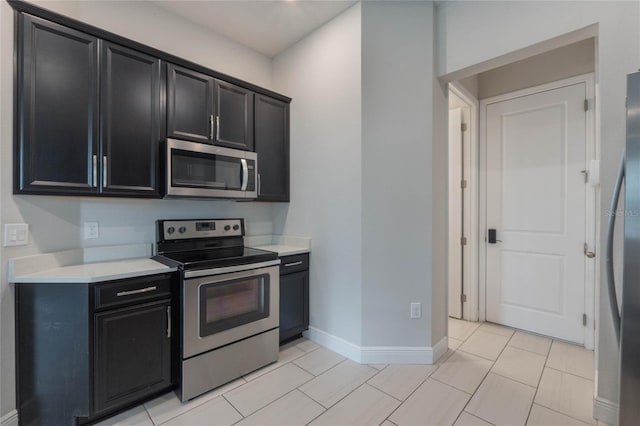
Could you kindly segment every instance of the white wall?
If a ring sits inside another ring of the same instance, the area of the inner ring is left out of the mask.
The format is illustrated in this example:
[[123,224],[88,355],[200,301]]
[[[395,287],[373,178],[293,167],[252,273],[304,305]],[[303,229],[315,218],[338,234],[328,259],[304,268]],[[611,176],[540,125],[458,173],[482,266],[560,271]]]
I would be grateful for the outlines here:
[[361,145],[361,5],[357,4],[273,59],[273,77],[275,90],[286,93],[294,99],[291,105],[291,203],[277,206],[274,226],[277,233],[313,236],[313,243],[310,270],[310,320],[311,326],[357,345],[361,342],[362,231],[360,226],[362,215]]
[[[248,221],[247,232],[254,235],[271,233],[272,204],[202,201],[102,199],[73,197],[17,196],[12,195],[13,123],[13,10],[3,0],[0,4],[0,86],[2,95],[0,102],[0,223],[25,222],[31,226],[31,243],[25,247],[8,248],[1,251],[1,264],[0,373],[0,417],[15,408],[13,289],[6,282],[5,266],[8,258],[85,246],[143,242],[152,243],[155,239],[154,220],[161,218],[194,217],[245,217]],[[272,88],[271,63],[270,59],[165,11],[146,2],[109,2],[41,1],[41,6],[209,67],[267,88]],[[100,238],[93,240],[82,240],[81,224],[88,220],[100,222]]]
[[[432,248],[430,243],[432,238],[432,164],[433,40],[433,5],[429,2],[380,2],[362,3],[362,280],[363,319],[362,344],[367,346],[429,347],[436,343],[432,338]],[[410,302],[422,302],[422,319],[410,319]],[[438,335],[444,336],[444,327]]]
[[[600,215],[604,225],[619,158],[625,139],[625,96],[626,74],[637,70],[640,65],[639,20],[639,3],[606,1],[592,2],[510,2],[506,8],[504,2],[474,1],[444,2],[437,10],[439,36],[438,53],[440,60],[439,73],[447,79],[456,74],[456,78],[463,78],[488,68],[494,58],[503,59],[513,53],[516,58],[530,47],[569,33],[582,33],[581,29],[592,26],[588,32],[597,30],[597,50],[596,61],[599,107],[599,136],[601,143],[601,198]],[[599,332],[597,393],[599,397],[612,401],[617,401],[617,389],[618,357],[608,310],[608,301],[604,284],[604,256],[601,257]],[[604,229],[602,225],[598,252],[603,254]],[[474,69],[475,64],[482,64],[485,69]]]

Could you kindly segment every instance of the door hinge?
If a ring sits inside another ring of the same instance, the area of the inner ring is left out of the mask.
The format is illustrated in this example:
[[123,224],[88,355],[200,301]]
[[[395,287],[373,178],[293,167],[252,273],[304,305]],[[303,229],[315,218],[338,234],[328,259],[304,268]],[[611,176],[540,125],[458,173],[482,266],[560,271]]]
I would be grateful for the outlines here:
[[584,179],[584,183],[588,183],[589,178],[589,174],[588,170],[584,169],[586,170],[581,170],[581,172],[579,173],[583,174]]
[[586,313],[583,313],[582,318],[582,322],[583,326],[586,326],[587,324],[587,317]]
[[584,110],[585,112],[589,110],[589,101],[590,100],[586,99],[584,101]]
[[465,246],[466,244],[467,246],[467,238],[465,237],[461,237],[461,245]]
[[467,302],[467,298],[466,294],[462,294],[461,297],[461,302],[463,303]]
[[461,131],[463,132],[467,130],[467,124],[465,123],[461,123]]
[[595,252],[593,252],[589,251],[587,243],[584,243],[583,248],[583,252],[586,257],[592,259],[590,258],[594,258],[596,256]]
[[467,187],[467,181],[465,180],[461,180],[461,187],[462,189],[466,189]]

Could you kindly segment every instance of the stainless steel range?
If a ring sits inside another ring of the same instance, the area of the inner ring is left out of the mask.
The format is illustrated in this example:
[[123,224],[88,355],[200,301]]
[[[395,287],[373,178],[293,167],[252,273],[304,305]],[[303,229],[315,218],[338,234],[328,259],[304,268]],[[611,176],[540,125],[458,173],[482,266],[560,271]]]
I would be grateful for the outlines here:
[[182,276],[181,293],[181,339],[180,382],[179,395],[182,401],[186,401],[270,363],[277,361],[278,352],[279,300],[279,260],[276,253],[244,247],[244,219],[205,219],[201,220],[157,220],[157,260],[178,267]]

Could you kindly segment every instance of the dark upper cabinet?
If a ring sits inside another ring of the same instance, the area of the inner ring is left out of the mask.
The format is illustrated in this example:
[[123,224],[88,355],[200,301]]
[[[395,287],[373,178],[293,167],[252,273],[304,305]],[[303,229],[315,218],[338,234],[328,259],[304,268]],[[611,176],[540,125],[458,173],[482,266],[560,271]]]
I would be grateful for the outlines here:
[[218,145],[233,148],[253,151],[253,91],[219,80],[207,75],[182,67],[170,64],[167,71],[167,133],[168,137]]
[[254,151],[253,129],[254,111],[254,93],[247,89],[219,80],[215,80],[214,90],[215,108],[215,131],[214,144],[243,150]]
[[19,21],[18,70],[17,92],[18,102],[18,125],[14,172],[14,189],[16,193],[88,195],[114,195],[142,197],[159,197],[159,145],[163,137],[164,122],[162,69],[160,60],[139,52],[97,39],[84,33],[23,13]]
[[199,142],[212,143],[214,135],[214,123],[213,96],[214,78],[170,63],[167,67],[167,136],[169,137]]
[[158,175],[159,169],[158,159],[160,142],[162,138],[164,123],[161,98],[163,83],[161,61],[154,57],[104,41],[101,52],[101,146],[100,159],[101,191],[105,193],[118,194],[137,193],[141,195],[158,196],[160,192]]
[[289,201],[289,104],[263,95],[255,95],[255,150],[258,154],[258,200],[267,201]]
[[98,38],[28,15],[22,15],[19,25],[18,72],[17,77],[18,115],[17,142],[14,169],[14,188],[15,192],[34,193],[88,193],[97,192],[92,161],[98,150]]

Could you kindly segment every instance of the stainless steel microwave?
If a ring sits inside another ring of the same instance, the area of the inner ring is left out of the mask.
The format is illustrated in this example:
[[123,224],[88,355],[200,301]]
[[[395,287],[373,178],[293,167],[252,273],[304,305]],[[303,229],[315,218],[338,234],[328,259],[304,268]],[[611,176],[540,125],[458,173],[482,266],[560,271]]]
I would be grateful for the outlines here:
[[166,146],[166,197],[211,198],[250,199],[257,197],[257,153],[250,152],[204,144],[172,139],[167,139]]

